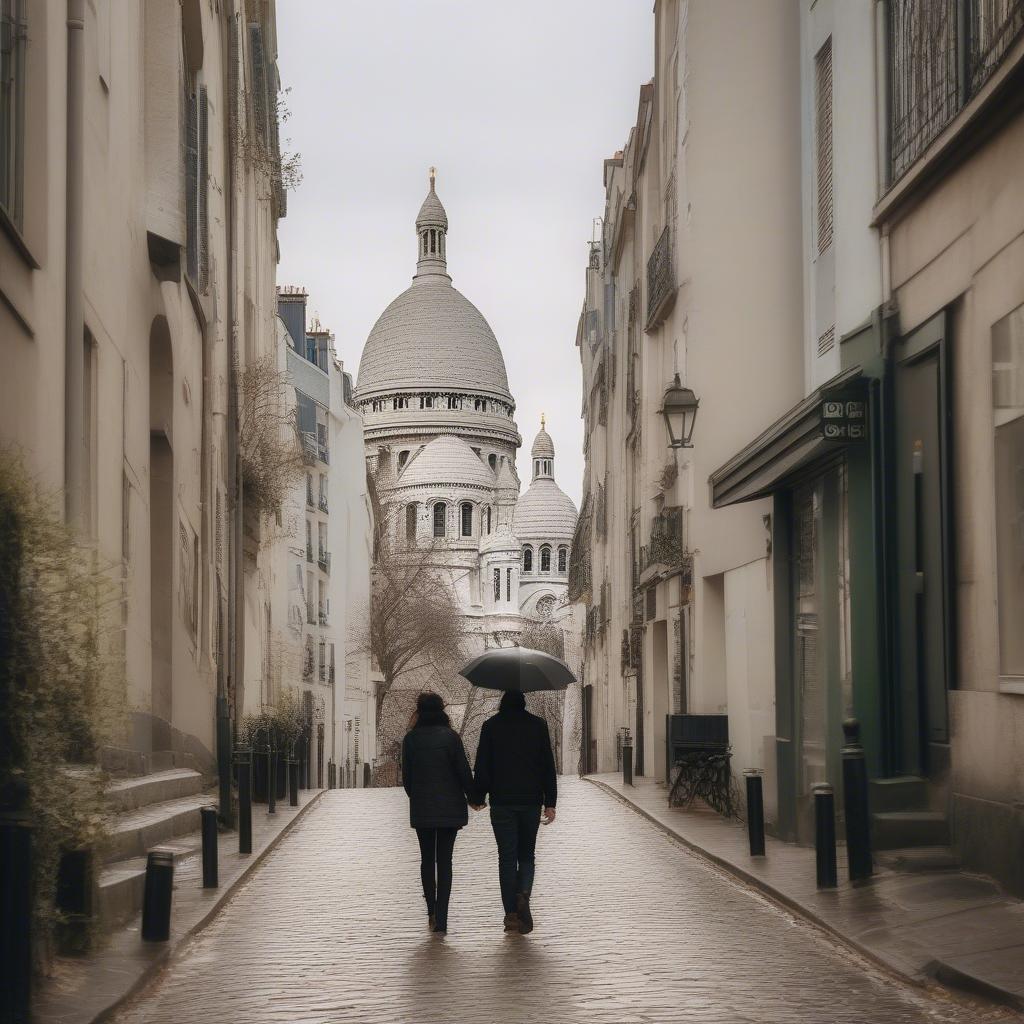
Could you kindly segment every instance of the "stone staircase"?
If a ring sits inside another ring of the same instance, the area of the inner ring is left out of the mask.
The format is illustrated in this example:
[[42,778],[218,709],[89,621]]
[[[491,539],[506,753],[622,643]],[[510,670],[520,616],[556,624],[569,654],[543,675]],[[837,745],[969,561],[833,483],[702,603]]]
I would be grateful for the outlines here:
[[104,865],[98,877],[98,912],[105,928],[111,928],[137,914],[142,907],[147,853],[156,848],[171,850],[176,862],[201,852],[200,808],[217,804],[215,794],[203,791],[203,775],[189,768],[176,768],[111,783],[106,792],[106,799],[112,816],[108,824],[108,838],[103,851]]
[[871,780],[869,796],[872,826],[872,844],[879,862],[895,869],[906,871],[925,871],[957,868],[959,862],[950,849],[950,833],[948,817],[944,811],[935,809],[930,802],[931,790],[927,780],[915,775]]

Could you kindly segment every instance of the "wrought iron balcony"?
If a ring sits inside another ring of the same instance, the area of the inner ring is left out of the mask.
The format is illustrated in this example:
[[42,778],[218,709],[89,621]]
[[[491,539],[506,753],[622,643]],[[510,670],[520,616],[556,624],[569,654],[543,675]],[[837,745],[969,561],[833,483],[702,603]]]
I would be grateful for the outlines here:
[[322,446],[318,446],[318,456],[321,462],[329,465],[329,447],[320,445]]
[[652,566],[664,567],[664,571],[670,574],[682,573],[685,585],[692,585],[693,553],[686,550],[683,534],[683,508],[674,508],[666,510],[653,520],[648,544],[640,547],[639,570],[641,576]]
[[320,495],[319,500],[318,506],[321,511],[325,513],[329,513],[328,500],[325,495]]
[[318,553],[318,564],[320,569],[327,574],[330,574],[331,566],[331,553],[321,549]]
[[308,508],[313,509],[316,507],[312,490],[307,490],[306,497],[306,503]]
[[317,440],[315,434],[308,432],[300,432],[300,436],[303,460],[306,465],[315,465],[317,460],[318,450]]
[[319,611],[318,616],[319,625],[323,627],[328,626],[328,614],[322,607]]
[[670,227],[666,226],[653,249],[647,263],[647,314],[645,330],[650,331],[661,323],[671,310],[677,291],[672,256]]

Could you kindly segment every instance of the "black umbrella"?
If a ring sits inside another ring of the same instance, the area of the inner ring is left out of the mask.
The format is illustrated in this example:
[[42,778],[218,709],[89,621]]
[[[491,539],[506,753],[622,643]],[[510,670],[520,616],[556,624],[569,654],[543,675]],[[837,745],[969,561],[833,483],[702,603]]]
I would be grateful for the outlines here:
[[460,670],[460,674],[476,686],[495,690],[528,692],[558,690],[566,688],[576,677],[560,659],[540,651],[521,647],[509,647],[490,650],[475,658]]

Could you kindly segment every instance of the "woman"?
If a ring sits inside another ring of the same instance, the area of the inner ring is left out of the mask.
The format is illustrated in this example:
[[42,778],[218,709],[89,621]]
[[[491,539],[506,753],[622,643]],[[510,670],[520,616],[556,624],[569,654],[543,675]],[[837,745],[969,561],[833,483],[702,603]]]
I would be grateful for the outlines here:
[[446,933],[449,901],[452,883],[452,856],[457,831],[468,823],[467,802],[473,798],[474,783],[461,739],[451,728],[442,699],[435,693],[425,692],[418,696],[416,713],[403,742],[402,755],[403,784],[410,800],[410,824],[416,829],[421,853],[421,877],[430,928],[437,933]]

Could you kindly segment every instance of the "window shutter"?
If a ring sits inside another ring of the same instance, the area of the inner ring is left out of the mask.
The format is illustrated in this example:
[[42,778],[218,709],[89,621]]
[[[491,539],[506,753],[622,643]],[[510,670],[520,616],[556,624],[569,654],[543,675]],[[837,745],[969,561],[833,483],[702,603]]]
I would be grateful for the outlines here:
[[208,98],[206,86],[200,86],[198,96],[198,141],[197,166],[198,186],[197,191],[198,213],[198,282],[200,290],[205,292],[209,285],[208,190],[209,156],[208,121]]
[[195,95],[187,94],[185,99],[186,111],[186,157],[185,164],[186,216],[186,271],[193,281],[198,281],[198,196],[197,192],[198,176],[198,101]]
[[816,106],[817,235],[818,253],[823,253],[831,243],[833,234],[833,151],[832,116],[832,42],[830,37],[819,51],[815,59]]

